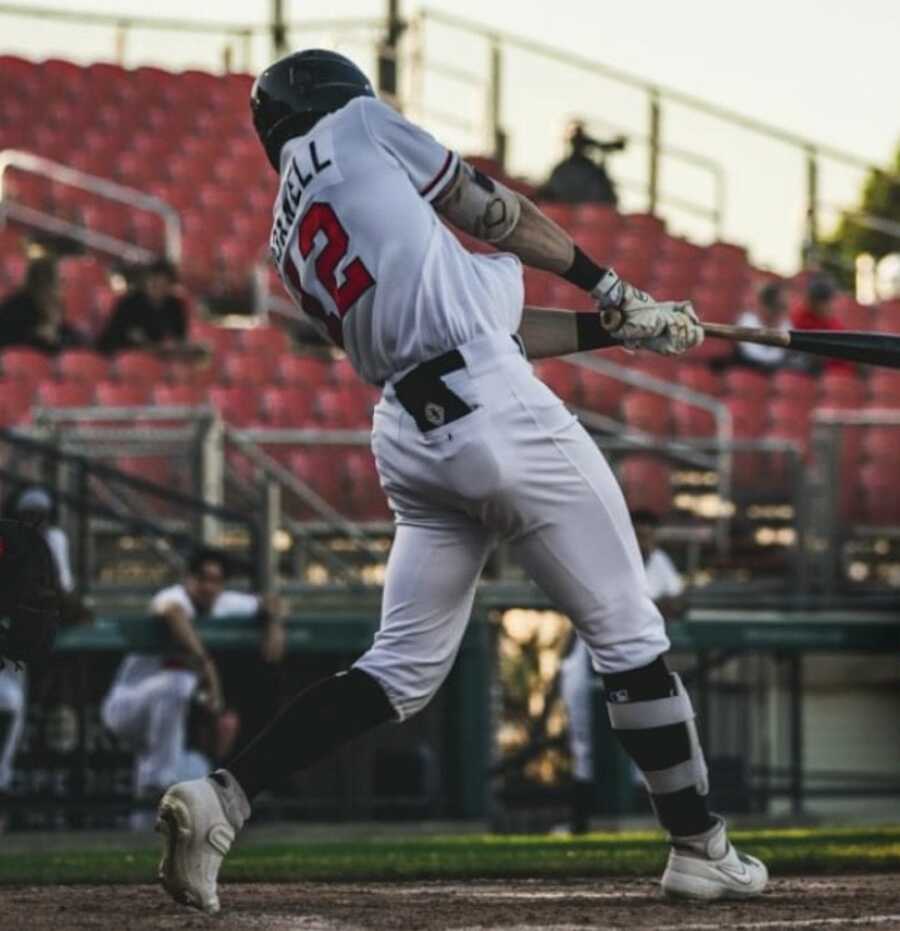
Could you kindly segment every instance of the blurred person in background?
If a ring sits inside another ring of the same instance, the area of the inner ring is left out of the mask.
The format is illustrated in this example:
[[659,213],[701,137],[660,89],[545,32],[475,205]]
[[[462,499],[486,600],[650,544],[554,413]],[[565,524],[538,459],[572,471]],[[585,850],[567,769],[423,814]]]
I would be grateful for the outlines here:
[[[594,680],[598,678],[592,669],[588,648],[573,630],[560,669],[560,693],[567,710],[569,723],[568,733],[573,773],[569,833],[582,834],[589,830],[589,820],[596,791],[595,779],[593,701]],[[659,518],[649,510],[635,510],[631,515],[646,571],[651,597],[667,621],[682,618],[686,607],[685,586],[669,555],[657,545]],[[640,771],[632,765],[633,776],[640,784]]]
[[[564,203],[581,203],[590,202],[618,206],[618,198],[615,186],[606,170],[605,157],[608,153],[624,150],[627,143],[623,136],[609,141],[601,141],[587,135],[583,121],[575,121],[568,127],[566,136],[569,154],[553,168],[547,181],[542,185],[537,194],[538,199]],[[599,159],[594,156],[594,152],[601,154]]]
[[28,265],[23,286],[0,304],[0,346],[25,346],[55,354],[65,349],[84,345],[86,341],[83,335],[64,321],[64,310],[56,261],[49,257],[33,259]]
[[[788,307],[782,285],[777,282],[767,282],[758,289],[756,307],[742,312],[735,322],[737,326],[751,328],[765,328],[785,331],[789,330]],[[736,345],[735,354],[732,364],[748,367],[768,372],[774,371],[786,364],[789,352],[782,347],[741,342]]]
[[[51,492],[42,486],[35,485],[25,487],[11,496],[4,509],[4,517],[19,520],[34,527],[42,533],[48,544],[57,570],[59,586],[62,592],[61,624],[91,623],[92,615],[74,592],[74,581],[69,556],[68,540],[64,531],[53,523],[54,503]],[[23,733],[26,715],[28,685],[26,669],[8,665],[0,671],[0,798],[10,793],[15,756]],[[61,696],[67,691],[65,666],[52,661],[44,671],[38,683],[32,683],[33,699],[51,707],[54,713],[64,705],[70,708],[73,703],[70,688],[64,703]]]
[[[834,316],[832,303],[837,290],[831,278],[823,274],[817,274],[810,278],[806,288],[805,297],[794,304],[791,309],[790,318],[791,328],[797,330],[822,330],[841,331],[847,328]],[[852,373],[856,370],[853,363],[839,359],[822,360],[810,355],[803,354],[802,358],[808,371],[816,373],[823,371]]]
[[[285,637],[280,608],[273,600],[225,588],[230,566],[220,551],[201,547],[191,556],[182,582],[159,591],[151,600],[149,614],[164,625],[173,648],[164,654],[131,653],[124,657],[100,711],[103,723],[115,736],[135,752],[134,790],[136,798],[155,801],[173,781],[206,775],[212,762],[226,755],[234,744],[238,728],[235,714],[226,712],[225,692],[217,664],[207,650],[194,624],[196,617],[256,616],[261,622],[260,655],[265,662],[275,665],[284,655]],[[203,735],[188,727],[199,718],[205,722]]]
[[165,259],[160,259],[147,266],[138,276],[136,282],[116,303],[97,341],[97,350],[110,354],[128,350],[146,350],[170,356],[189,355],[193,345],[187,342],[188,312],[186,303],[178,288],[178,277],[174,265]]

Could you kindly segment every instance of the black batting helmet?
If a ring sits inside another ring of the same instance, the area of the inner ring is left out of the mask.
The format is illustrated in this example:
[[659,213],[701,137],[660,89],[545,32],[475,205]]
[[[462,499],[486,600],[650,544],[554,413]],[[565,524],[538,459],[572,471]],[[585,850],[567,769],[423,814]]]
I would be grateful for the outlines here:
[[339,109],[352,99],[361,96],[375,96],[371,84],[365,74],[348,58],[329,50],[313,49],[291,54],[269,66],[259,75],[252,88],[250,100],[254,126],[272,166],[279,172],[281,147],[290,139],[305,133],[323,116]]

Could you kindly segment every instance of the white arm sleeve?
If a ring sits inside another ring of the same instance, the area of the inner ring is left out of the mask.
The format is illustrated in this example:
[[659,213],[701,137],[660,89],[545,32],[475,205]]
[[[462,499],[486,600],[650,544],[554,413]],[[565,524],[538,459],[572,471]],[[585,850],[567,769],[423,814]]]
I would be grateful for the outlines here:
[[363,100],[362,117],[368,133],[378,149],[389,159],[400,165],[420,195],[430,203],[440,196],[455,177],[459,167],[459,158],[456,153],[448,149],[427,132],[409,121],[386,104],[376,99]]
[[69,556],[68,540],[64,531],[57,527],[49,527],[45,533],[45,538],[54,559],[57,569],[60,587],[67,593],[74,589],[74,583]]

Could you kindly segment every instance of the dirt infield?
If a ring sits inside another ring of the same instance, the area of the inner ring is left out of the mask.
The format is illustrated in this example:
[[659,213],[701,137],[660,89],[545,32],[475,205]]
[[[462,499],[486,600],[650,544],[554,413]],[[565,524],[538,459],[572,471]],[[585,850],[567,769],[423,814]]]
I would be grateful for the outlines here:
[[214,928],[218,931],[261,929],[268,931],[408,931],[515,929],[534,931],[597,928],[607,931],[731,931],[851,928],[900,929],[900,874],[776,879],[763,899],[754,902],[701,905],[670,903],[659,898],[656,884],[648,880],[530,881],[447,883],[366,883],[228,884],[222,888],[223,913],[212,918],[175,906],[155,886],[10,886],[1,890],[4,928],[63,931]]

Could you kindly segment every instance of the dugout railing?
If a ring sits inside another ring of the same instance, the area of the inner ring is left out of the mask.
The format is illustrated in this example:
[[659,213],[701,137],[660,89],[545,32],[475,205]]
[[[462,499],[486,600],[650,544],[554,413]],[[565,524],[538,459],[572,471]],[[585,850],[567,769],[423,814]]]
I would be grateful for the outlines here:
[[[815,738],[822,726],[810,712],[819,658],[863,659],[870,669],[882,668],[879,688],[890,690],[882,660],[900,650],[900,621],[895,613],[694,610],[669,628],[673,658],[693,696],[701,734],[716,784],[715,802],[723,811],[759,817],[821,813],[823,800],[900,797],[900,779],[886,762],[888,750],[868,758],[844,754],[839,765],[820,760]],[[326,820],[349,818],[485,818],[498,830],[539,829],[562,807],[566,781],[565,767],[524,778],[520,775],[539,756],[561,751],[564,732],[545,728],[557,719],[552,708],[535,736],[546,741],[531,755],[527,743],[510,741],[507,686],[500,670],[509,613],[534,614],[537,625],[551,626],[552,607],[532,587],[482,586],[456,665],[431,707],[404,725],[386,727],[270,795],[260,808],[263,816]],[[130,795],[130,755],[99,724],[98,708],[122,652],[153,651],[166,648],[159,623],[140,617],[121,619],[103,617],[92,627],[66,630],[58,639],[55,664],[77,670],[75,689],[66,694],[67,716],[56,705],[32,716],[17,767],[17,827],[126,825],[135,805]],[[287,620],[289,676],[283,686],[286,697],[306,681],[346,666],[369,645],[377,625],[378,593],[336,602],[309,602]],[[609,733],[598,690],[596,715],[597,813],[615,817],[649,813],[626,762]],[[258,633],[254,619],[236,617],[200,622],[200,631],[211,652],[220,658],[256,649]],[[881,749],[890,744],[893,719],[885,716],[880,722],[858,721],[870,737],[882,732]],[[535,683],[535,694],[552,691],[552,681]],[[536,721],[542,713],[531,698],[531,713]],[[859,741],[849,734],[846,745],[859,749]],[[812,719],[817,732],[807,734]]]

